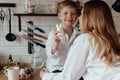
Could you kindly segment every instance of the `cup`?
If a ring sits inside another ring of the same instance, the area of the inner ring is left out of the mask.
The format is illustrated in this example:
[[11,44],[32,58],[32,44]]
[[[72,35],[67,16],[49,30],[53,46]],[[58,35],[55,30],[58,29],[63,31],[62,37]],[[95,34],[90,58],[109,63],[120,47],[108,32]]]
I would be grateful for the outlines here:
[[8,77],[8,80],[19,80],[19,67],[10,67],[6,69],[5,68],[5,72],[4,70],[6,76]]

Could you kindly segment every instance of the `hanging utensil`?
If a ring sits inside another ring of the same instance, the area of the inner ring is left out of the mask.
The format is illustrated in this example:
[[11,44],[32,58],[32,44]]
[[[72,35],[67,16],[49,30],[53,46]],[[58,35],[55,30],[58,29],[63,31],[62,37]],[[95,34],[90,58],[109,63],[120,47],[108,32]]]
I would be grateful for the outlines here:
[[16,36],[12,33],[11,32],[11,9],[9,7],[8,11],[9,9],[9,32],[6,36],[6,38],[8,41],[12,41],[16,40]]
[[1,6],[0,17],[1,22],[2,20],[2,32],[3,30],[3,26],[4,20],[6,16],[6,14]]
[[112,8],[117,12],[120,12],[120,0],[116,0],[114,4],[112,4]]
[[42,29],[34,25],[32,25],[26,21],[25,20],[26,25],[30,28],[35,30],[39,30],[38,31],[45,34],[46,32]]
[[29,34],[36,35],[34,36],[40,37],[46,40],[47,40],[48,37],[47,37],[43,35],[37,34],[33,32],[29,32],[29,31],[23,29],[23,31],[28,33]]
[[39,42],[33,39],[32,39],[29,37],[25,35],[21,36],[24,38],[29,42],[42,47],[43,48],[45,48],[46,47],[44,43],[43,42]]
[[37,39],[29,36],[23,33],[23,35],[22,36],[27,38],[33,41],[38,42],[43,42],[43,40]]
[[5,16],[6,18],[6,15],[2,7],[1,6],[0,17],[0,18],[3,23]]

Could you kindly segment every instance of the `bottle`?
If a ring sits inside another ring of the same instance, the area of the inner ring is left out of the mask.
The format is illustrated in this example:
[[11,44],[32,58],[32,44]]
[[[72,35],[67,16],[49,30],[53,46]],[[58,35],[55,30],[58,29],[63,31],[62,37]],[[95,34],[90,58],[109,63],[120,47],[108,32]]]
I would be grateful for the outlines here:
[[10,54],[8,59],[7,66],[8,67],[13,67],[14,65],[12,57],[12,55]]

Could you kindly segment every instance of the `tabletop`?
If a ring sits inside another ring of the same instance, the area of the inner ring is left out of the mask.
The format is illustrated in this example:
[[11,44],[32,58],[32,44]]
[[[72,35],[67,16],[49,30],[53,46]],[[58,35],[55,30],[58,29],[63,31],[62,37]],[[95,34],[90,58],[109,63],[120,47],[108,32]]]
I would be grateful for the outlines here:
[[[31,77],[27,79],[18,79],[21,80],[41,80],[39,76],[40,69],[33,69],[33,72]],[[0,73],[0,80],[8,80],[7,76],[4,74],[4,70],[1,70]]]

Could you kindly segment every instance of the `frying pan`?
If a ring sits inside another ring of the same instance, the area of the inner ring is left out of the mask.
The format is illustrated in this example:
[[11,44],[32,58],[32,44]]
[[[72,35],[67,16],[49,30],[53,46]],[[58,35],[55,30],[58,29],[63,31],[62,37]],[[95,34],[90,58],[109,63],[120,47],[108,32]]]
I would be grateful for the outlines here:
[[9,7],[8,11],[9,9],[9,32],[6,36],[6,40],[11,41],[12,41],[16,40],[16,36],[12,33],[11,32],[11,9]]

